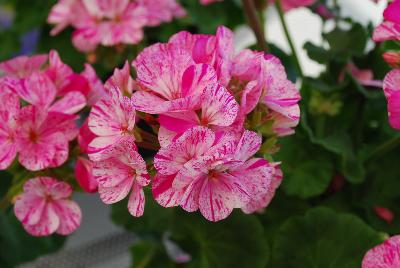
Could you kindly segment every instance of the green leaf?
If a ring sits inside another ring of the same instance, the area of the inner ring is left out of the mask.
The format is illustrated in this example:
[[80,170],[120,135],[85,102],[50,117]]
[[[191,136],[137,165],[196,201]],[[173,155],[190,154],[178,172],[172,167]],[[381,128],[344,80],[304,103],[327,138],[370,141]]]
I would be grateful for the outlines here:
[[325,268],[359,268],[363,257],[367,250],[382,242],[382,236],[357,217],[351,214],[343,213],[338,213],[333,210],[326,208],[320,207],[309,210],[304,217],[294,217],[288,220],[280,229],[276,237],[273,249],[273,265],[270,267],[279,268],[297,268],[302,267]]
[[332,177],[334,169],[331,157],[321,148],[312,144],[306,139],[300,136],[300,133],[296,133],[296,135],[282,139],[281,144],[281,149],[274,158],[282,162],[281,166],[284,174],[284,179],[281,186],[288,195],[297,196],[303,198],[308,198],[322,194],[327,188]]
[[0,212],[0,267],[6,268],[7,267],[14,267],[18,264],[32,260],[39,256],[53,252],[61,248],[65,241],[65,237],[54,235],[47,237],[34,237],[25,232],[21,224],[16,218],[12,210],[10,210],[6,213]]
[[239,211],[236,211],[226,219],[220,222],[209,222],[198,214],[196,214],[179,211],[175,220],[172,232],[173,239],[187,252],[192,255],[192,261],[183,267],[198,268],[231,267],[254,268],[264,268],[268,262],[269,254],[268,244],[264,237],[264,230],[259,220],[253,215],[245,215]]
[[310,42],[306,42],[303,47],[306,51],[309,58],[319,63],[323,64],[330,61],[332,59],[333,55],[327,50],[321,47],[315,45]]
[[165,251],[161,242],[148,239],[149,240],[141,240],[131,247],[131,251],[133,262],[133,268],[172,268],[178,266],[170,260]]

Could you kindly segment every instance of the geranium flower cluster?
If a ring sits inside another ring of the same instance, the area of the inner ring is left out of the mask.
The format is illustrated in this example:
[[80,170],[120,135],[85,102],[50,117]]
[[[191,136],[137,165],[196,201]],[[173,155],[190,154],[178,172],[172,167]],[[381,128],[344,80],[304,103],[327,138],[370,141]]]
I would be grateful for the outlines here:
[[[386,61],[392,66],[396,68],[387,74],[384,80],[383,88],[388,104],[388,110],[389,122],[393,128],[400,129],[400,69],[398,69],[400,62],[400,47],[399,50],[385,52],[383,56]],[[384,12],[384,21],[374,30],[373,38],[375,42],[380,42],[390,40],[400,41],[400,0],[396,0],[387,6]]]
[[[74,73],[70,67],[62,62],[56,51],[52,51],[47,55],[39,55],[31,57],[21,56],[5,62],[0,63],[0,98],[2,105],[0,109],[0,169],[13,168],[17,165],[14,160],[18,155],[18,163],[34,177],[35,172],[40,171],[44,174],[52,174],[51,170],[61,166],[68,160],[70,142],[78,135],[78,129],[76,121],[79,117],[77,113],[88,104],[95,102],[102,94],[93,82],[95,73],[88,64],[82,74]],[[71,187],[65,183],[49,177],[40,177],[27,181],[24,186],[24,193],[16,200],[15,212],[27,231],[33,235],[47,235],[56,231],[61,234],[67,234],[78,228],[81,216],[79,208],[74,202],[67,200],[72,191]]]
[[[282,175],[278,164],[254,156],[260,149],[262,138],[257,133],[245,129],[253,124],[248,115],[256,112],[262,124],[270,122],[270,134],[280,136],[292,134],[299,120],[299,93],[294,84],[288,80],[283,66],[276,57],[259,52],[245,50],[234,56],[232,31],[224,27],[219,27],[216,35],[205,35],[180,32],[171,37],[168,43],[157,43],[143,50],[132,63],[138,77],[134,83],[126,70],[118,81],[125,81],[124,86],[108,83],[106,95],[93,107],[88,119],[88,128],[96,136],[88,145],[89,157],[93,163],[93,176],[97,180],[100,197],[107,204],[118,202],[129,194],[128,209],[133,216],[143,215],[145,198],[143,187],[151,183],[153,196],[158,203],[165,207],[179,206],[189,212],[199,210],[209,221],[218,221],[227,217],[235,207],[249,213],[260,210],[268,205],[281,181]],[[155,177],[151,180],[144,161],[137,147],[154,148],[158,150],[154,158]],[[137,121],[143,121],[157,133],[157,137],[138,127]]]
[[138,44],[143,38],[143,28],[146,26],[157,26],[164,22],[169,22],[175,17],[182,17],[186,15],[185,10],[174,0],[91,0],[87,1],[81,0],[59,0],[57,4],[53,7],[48,17],[48,23],[56,25],[51,32],[52,35],[56,35],[68,26],[72,26],[75,29],[72,37],[72,42],[77,49],[83,52],[89,52],[95,50],[98,45],[109,46],[114,46],[120,44]]

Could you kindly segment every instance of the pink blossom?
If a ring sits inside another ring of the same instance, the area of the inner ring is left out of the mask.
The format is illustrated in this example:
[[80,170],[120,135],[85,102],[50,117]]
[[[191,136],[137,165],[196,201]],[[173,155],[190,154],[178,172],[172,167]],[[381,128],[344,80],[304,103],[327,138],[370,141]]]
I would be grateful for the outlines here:
[[105,85],[104,85],[106,89],[109,89],[115,87],[119,88],[122,91],[123,95],[130,96],[132,95],[133,91],[136,86],[134,81],[130,73],[129,61],[126,61],[122,69],[115,69],[113,75],[106,81]]
[[83,157],[78,157],[75,166],[75,177],[80,187],[86,192],[93,193],[93,192],[97,192],[98,188],[98,184],[96,180],[93,175],[93,166],[92,162],[87,159]]
[[377,26],[373,34],[373,41],[378,42],[389,40],[400,40],[400,0],[396,0],[390,4],[385,10],[383,15],[385,20],[384,22]]
[[395,268],[400,267],[400,235],[391,237],[381,244],[369,250],[364,257],[362,263],[362,268]]
[[216,136],[214,132],[204,127],[194,127],[185,132],[181,137],[166,147],[160,149],[155,158],[154,164],[158,172],[153,184],[153,194],[158,203],[166,207],[179,205],[187,211],[191,212],[199,209],[205,218],[211,221],[218,221],[227,217],[234,208],[243,208],[251,202],[261,204],[260,198],[271,190],[272,177],[275,169],[264,159],[251,158],[258,150],[261,144],[261,138],[253,132],[247,131],[240,137],[233,133],[227,133]]
[[16,142],[19,154],[19,163],[29,170],[35,171],[50,167],[56,167],[61,165],[68,159],[68,142],[75,138],[78,132],[75,122],[76,116],[57,112],[48,112],[35,106],[26,106],[21,109],[18,118],[18,126],[16,138]]
[[81,211],[78,205],[74,201],[68,200],[72,193],[72,187],[64,182],[48,177],[39,177],[28,180],[23,187],[24,192],[18,196],[14,208],[14,212],[16,216],[21,222],[28,233],[34,236],[46,236],[55,232],[62,235],[68,235],[77,229],[81,222]]
[[382,54],[383,58],[391,67],[395,68],[399,68],[400,66],[400,52],[390,51],[388,51]]
[[394,213],[389,209],[385,207],[375,205],[373,208],[374,211],[378,216],[379,217],[385,221],[389,224],[391,224],[393,221],[394,217]]
[[143,26],[156,26],[164,22],[169,22],[175,17],[181,17],[185,15],[183,8],[174,0],[139,0],[135,1],[125,0],[115,1],[117,0],[93,0],[89,1],[77,0],[60,0],[52,9],[48,18],[48,23],[55,24],[55,28],[51,32],[52,35],[57,34],[67,26],[71,26],[75,29],[73,33],[72,42],[79,51],[88,52],[95,50],[98,45],[109,46],[114,46],[120,44],[137,44],[143,39]]
[[94,105],[89,116],[88,124],[90,131],[94,133],[97,137],[90,142],[88,150],[90,159],[93,160],[98,160],[102,158],[102,154],[113,147],[120,140],[127,137],[134,139],[133,133],[135,124],[135,110],[130,99],[122,95],[121,91],[117,88],[111,88],[103,97],[103,98]]
[[[371,69],[360,69],[353,63],[351,62],[347,64],[346,69],[361,85],[375,87],[382,87],[383,84],[381,80],[374,80],[374,78],[373,73]],[[339,79],[340,83],[344,78],[344,76],[345,72],[343,72]]]
[[395,69],[388,73],[385,78],[383,84],[384,93],[387,99],[388,103],[388,109],[389,123],[393,128],[400,129],[400,69]]
[[14,93],[5,91],[0,93],[0,101],[1,105],[0,110],[0,170],[6,169],[10,166],[14,159],[17,153],[16,137],[17,125],[18,127],[17,120],[20,108],[20,104],[18,96]]
[[128,204],[128,209],[131,214],[136,217],[139,217],[143,215],[145,199],[144,193],[142,187],[148,185],[150,182],[150,177],[146,169],[146,163],[137,151],[136,145],[134,143],[131,139],[125,139],[111,149],[103,160],[94,163],[93,170],[94,176],[98,182],[99,193],[102,201],[107,204],[112,204],[118,202],[126,197],[131,192]]

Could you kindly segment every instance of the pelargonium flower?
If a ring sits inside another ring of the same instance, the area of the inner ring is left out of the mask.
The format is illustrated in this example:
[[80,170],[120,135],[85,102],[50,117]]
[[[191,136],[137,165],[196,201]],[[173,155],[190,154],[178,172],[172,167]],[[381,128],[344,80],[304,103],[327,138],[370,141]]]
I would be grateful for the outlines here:
[[192,212],[199,209],[203,216],[210,221],[218,221],[227,217],[234,208],[243,208],[247,211],[260,209],[269,202],[266,196],[274,191],[272,184],[275,168],[265,160],[251,157],[260,149],[262,139],[256,133],[249,131],[244,131],[243,135],[239,136],[235,133],[225,133],[217,136],[212,130],[204,127],[195,127],[186,131],[183,135],[166,147],[161,148],[155,157],[154,164],[158,172],[153,183],[153,195],[159,204],[166,207],[175,206],[180,206],[187,211]]
[[400,69],[395,69],[388,73],[385,78],[383,84],[384,93],[387,99],[388,103],[388,110],[389,122],[392,127],[396,129],[400,129]]
[[385,20],[384,22],[377,26],[373,34],[373,41],[378,42],[389,40],[400,40],[400,0],[396,0],[389,4],[389,6],[385,10],[383,15]]
[[77,49],[84,52],[89,52],[95,50],[98,45],[108,46],[112,46],[120,44],[137,44],[143,39],[143,27],[147,25],[152,27],[158,25],[162,22],[170,21],[174,17],[185,16],[184,10],[173,0],[151,1],[145,0],[111,0],[107,1],[95,0],[90,1],[76,0],[60,0],[52,9],[48,18],[48,22],[57,26],[51,32],[52,35],[57,34],[70,24],[75,29],[72,40]]
[[[298,124],[300,117],[300,111],[298,103],[301,98],[299,92],[296,87],[287,77],[284,67],[278,58],[272,55],[261,52],[254,52],[250,50],[244,50],[235,57],[232,73],[232,82],[229,88],[233,91],[242,91],[240,98],[241,112],[247,114],[251,112],[259,104],[265,105],[271,112],[265,116],[269,119],[274,119],[274,129],[277,134],[282,136],[294,133],[290,129]],[[285,126],[283,131],[281,126]]]
[[107,204],[112,204],[118,202],[126,197],[131,192],[128,204],[128,210],[133,216],[138,217],[142,215],[144,210],[145,197],[142,187],[148,185],[150,182],[150,177],[147,171],[145,162],[138,152],[135,143],[130,139],[124,139],[111,149],[107,153],[103,160],[94,162],[93,167],[93,173],[98,183],[98,190],[102,201]]
[[381,244],[369,250],[364,257],[362,261],[362,268],[395,268],[400,267],[400,236],[396,235],[391,237]]
[[14,212],[19,221],[21,222],[28,233],[34,236],[46,236],[55,232],[62,235],[68,235],[77,229],[81,222],[81,211],[78,205],[74,201],[68,200],[72,193],[72,187],[66,183],[50,177],[39,177],[28,180],[23,187],[24,192],[17,197],[14,207]]
[[90,113],[88,124],[90,131],[96,135],[92,142],[89,145],[88,151],[90,159],[95,161],[101,159],[103,154],[108,150],[112,149],[112,147],[122,139],[128,137],[134,140],[135,112],[133,104],[129,98],[122,95],[121,91],[117,88],[111,88],[103,97],[103,98],[94,105]]

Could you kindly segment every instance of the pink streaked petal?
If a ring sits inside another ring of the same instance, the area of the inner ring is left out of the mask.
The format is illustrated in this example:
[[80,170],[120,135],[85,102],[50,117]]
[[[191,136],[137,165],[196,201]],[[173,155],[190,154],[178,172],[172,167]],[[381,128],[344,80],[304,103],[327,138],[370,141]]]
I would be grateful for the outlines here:
[[139,217],[143,215],[145,202],[145,197],[144,192],[141,186],[135,183],[134,182],[132,189],[132,191],[129,198],[128,205],[128,210],[132,216],[137,217]]
[[72,194],[73,189],[72,188],[69,184],[63,181],[58,181],[54,179],[53,178],[54,181],[52,185],[50,186],[49,191],[51,192],[51,196],[53,200],[65,199],[66,198],[70,197]]
[[230,80],[231,76],[231,71],[233,66],[234,48],[234,36],[233,32],[229,29],[223,26],[219,26],[216,33],[216,56],[214,65],[214,69],[216,70],[219,81],[223,86],[227,86]]
[[129,193],[133,185],[134,181],[133,179],[126,179],[126,180],[121,182],[121,183],[114,187],[103,187],[100,183],[98,189],[100,196],[101,200],[106,204],[112,204],[120,201],[126,197]]
[[96,137],[96,138],[92,140],[88,146],[88,155],[91,161],[99,161],[109,157],[109,152],[114,149],[113,148],[114,144],[118,143],[121,138],[122,137],[114,136],[109,136],[105,137]]
[[380,42],[388,40],[400,40],[400,26],[394,23],[389,21],[385,21],[376,27],[373,33],[373,40],[376,42]]
[[[21,165],[27,169],[32,171],[36,171],[44,169],[51,165],[54,158],[56,152],[56,148],[51,144],[46,143],[47,142],[42,142],[37,144],[24,142],[20,143],[19,153],[19,157],[18,159]],[[60,137],[50,137],[54,142],[54,138],[57,139]]]
[[49,112],[46,119],[46,122],[43,124],[42,129],[43,134],[49,134],[58,133],[64,136],[66,140],[70,141],[74,139],[79,134],[79,130],[75,121],[78,119],[78,115],[60,113],[58,112]]
[[160,149],[154,159],[154,165],[157,170],[162,174],[167,175],[171,175],[176,173],[182,168],[184,164],[192,159],[201,155],[208,151],[211,147],[214,142],[215,135],[210,129],[203,127],[195,127],[188,130],[180,137],[176,141],[172,143],[168,146]]
[[158,134],[158,140],[161,146],[161,147],[165,147],[169,145],[170,143],[174,141],[174,139],[177,135],[176,133],[165,128],[161,126],[160,126]]
[[204,180],[200,177],[191,182],[184,190],[181,200],[179,204],[185,211],[192,212],[198,210],[199,206],[199,197],[200,191],[204,182]]
[[69,200],[60,200],[52,202],[53,208],[59,218],[60,222],[59,226],[55,232],[61,235],[68,235],[75,231],[79,227],[81,223],[82,215],[80,208],[76,202]]
[[381,244],[369,250],[364,257],[362,261],[362,268],[396,268],[400,266],[400,235],[391,237]]
[[261,62],[264,56],[264,52],[256,52],[252,50],[248,49],[244,49],[235,57],[232,69],[232,75],[237,78],[243,81],[249,81],[258,80],[261,70]]
[[258,151],[260,147],[262,142],[262,138],[256,132],[245,130],[243,134],[238,143],[235,154],[235,159],[245,161],[251,157]]
[[27,224],[31,225],[36,224],[40,221],[42,214],[46,204],[44,199],[40,196],[33,193],[24,193],[17,197],[14,207],[14,213],[18,219],[23,224]]
[[170,22],[175,17],[182,17],[186,15],[185,10],[179,4],[176,0],[165,0],[161,1],[157,0],[138,0],[138,3],[144,6],[148,12],[147,17],[148,20],[147,23],[148,26],[157,26],[164,22]]
[[130,174],[130,168],[126,165],[117,159],[118,158],[112,157],[114,158],[108,158],[104,160],[95,162],[93,164],[93,174],[99,185],[103,187],[116,187],[121,183],[126,180],[133,180],[134,176]]
[[49,111],[51,111],[68,114],[72,114],[76,113],[82,109],[86,104],[86,100],[83,94],[77,91],[73,91],[68,93],[59,100],[54,103],[50,108]]
[[242,94],[241,99],[240,107],[242,112],[246,114],[250,113],[256,106],[259,102],[262,92],[262,86],[256,81],[250,81],[245,87]]
[[47,236],[53,233],[59,228],[60,224],[60,220],[59,218],[52,207],[48,202],[43,210],[40,220],[36,224],[32,225],[28,225],[28,224],[23,225],[26,231],[30,234],[34,236]]
[[133,63],[136,69],[138,82],[145,87],[157,94],[165,100],[171,100],[183,97],[182,93],[181,80],[186,69],[190,66],[194,64],[190,54],[186,51],[182,49],[178,49],[167,44],[155,44],[145,49],[141,52]]
[[183,191],[179,189],[175,189],[172,187],[172,183],[176,175],[169,175],[167,176],[157,173],[153,180],[152,185],[152,190],[153,196],[157,203],[164,207],[171,207],[179,205],[183,192]]
[[51,80],[43,73],[35,72],[25,79],[23,81],[20,86],[16,88],[17,92],[20,96],[22,98],[29,103],[37,106],[46,108],[50,106],[54,100],[56,96],[57,90],[55,86]]
[[205,123],[214,125],[223,126],[228,126],[232,124],[235,120],[239,110],[239,106],[234,97],[223,87],[217,84],[215,85],[211,85],[204,90],[202,105],[202,117],[201,121]]
[[0,137],[0,170],[2,170],[6,169],[11,165],[17,154],[17,147],[15,143],[11,142],[7,139],[2,139],[4,138]]
[[114,136],[123,135],[123,133],[132,131],[134,127],[135,123],[135,111],[133,104],[129,98],[123,96],[119,89],[115,88],[109,90],[109,93],[98,102],[92,109],[89,118],[88,124],[91,131],[95,134],[99,136]]
[[394,92],[396,91],[400,91],[400,69],[396,69],[391,71],[385,76],[383,83],[383,87],[385,96],[388,97]]
[[122,91],[124,95],[131,95],[135,87],[135,83],[131,76],[130,71],[129,63],[130,62],[126,61],[122,69],[118,69],[118,68],[115,69],[113,74],[106,82],[104,86],[108,89],[113,87],[117,87],[118,88]]
[[65,163],[66,162],[68,158],[69,148],[68,141],[67,143],[64,139],[66,138],[61,134],[57,133],[58,135],[57,142],[54,142],[55,153],[50,165],[50,167],[58,167]]
[[53,82],[57,89],[60,89],[67,85],[69,82],[68,78],[72,75],[73,75],[73,70],[67,65],[63,62],[62,61],[57,51],[53,50],[51,50],[49,54],[49,66],[46,70],[46,74],[51,80]]
[[96,48],[99,44],[100,43],[101,35],[99,31],[96,27],[91,26],[88,27],[79,29],[74,31],[72,37],[72,41],[74,45],[79,51],[84,52],[90,52],[96,49]]
[[20,78],[23,78],[28,76],[34,72],[39,71],[44,63],[47,61],[47,55],[36,55],[31,57],[25,56],[20,56],[7,61],[1,62],[0,65],[0,71],[4,72],[7,75]]
[[88,124],[88,118],[87,118],[82,125],[79,130],[79,133],[77,138],[80,149],[82,153],[88,153],[88,147],[91,141],[93,141],[94,138],[96,138],[96,135],[90,131]]

